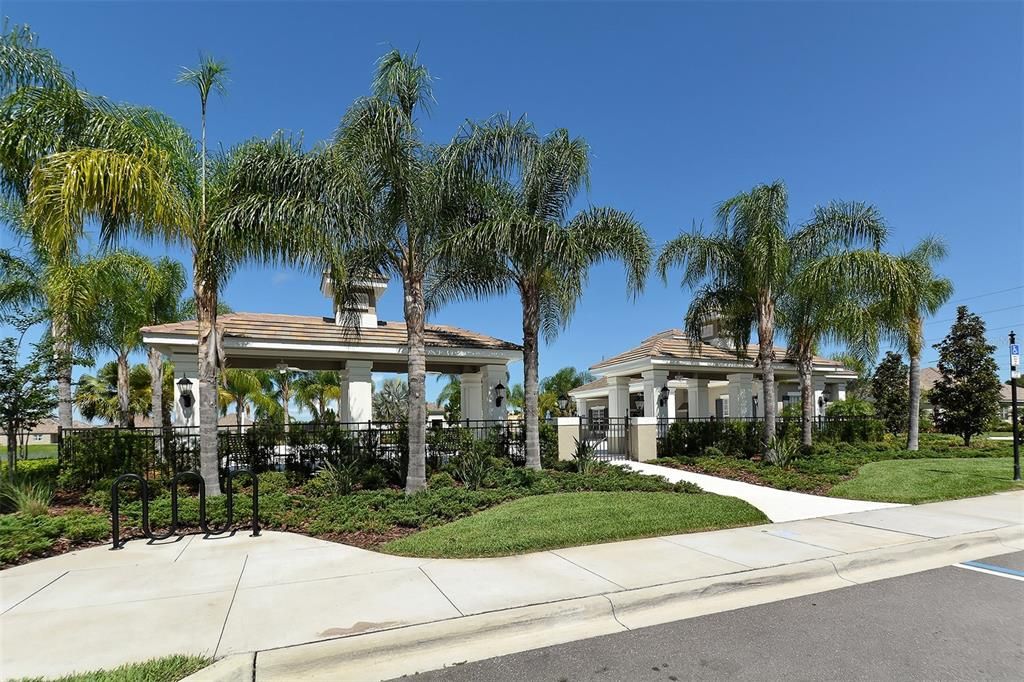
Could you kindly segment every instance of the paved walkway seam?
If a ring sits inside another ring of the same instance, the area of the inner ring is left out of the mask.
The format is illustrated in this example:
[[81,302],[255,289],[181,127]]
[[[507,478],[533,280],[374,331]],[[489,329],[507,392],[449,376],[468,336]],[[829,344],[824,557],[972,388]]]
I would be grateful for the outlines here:
[[186,541],[184,542],[180,552],[176,555],[174,559],[171,563],[175,563],[182,555],[190,545],[196,534],[191,534],[186,537]]
[[464,617],[466,614],[462,612],[445,592],[437,584],[423,569],[423,565],[416,567],[431,583],[438,591],[459,614]]
[[249,556],[246,554],[231,597],[214,651],[213,657],[215,659],[220,648],[231,612],[238,593],[240,583],[246,567]]
[[551,550],[548,552],[554,555],[576,567],[581,569],[615,586],[621,590],[627,589],[627,588],[604,576],[588,568],[577,563],[558,553],[557,550]]
[[59,580],[70,572],[66,570],[55,578],[26,596],[3,611],[0,615],[5,614],[15,608],[54,583]]

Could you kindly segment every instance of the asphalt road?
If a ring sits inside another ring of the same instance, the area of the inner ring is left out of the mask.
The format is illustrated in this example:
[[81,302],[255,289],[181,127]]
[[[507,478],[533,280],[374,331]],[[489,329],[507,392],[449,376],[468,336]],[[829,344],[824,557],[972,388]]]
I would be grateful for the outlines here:
[[[696,618],[457,666],[411,677],[419,681],[472,681],[499,680],[539,682],[613,681],[750,680],[1017,680],[1024,680],[1024,581],[950,566],[945,568],[784,601]],[[983,563],[1024,572],[1024,551],[982,559]]]

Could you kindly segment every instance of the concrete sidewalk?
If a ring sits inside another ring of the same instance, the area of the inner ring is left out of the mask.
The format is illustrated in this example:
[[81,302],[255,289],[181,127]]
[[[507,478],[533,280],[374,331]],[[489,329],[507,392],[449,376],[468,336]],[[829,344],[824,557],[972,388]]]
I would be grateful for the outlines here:
[[[256,539],[243,534],[220,539],[192,536],[152,546],[137,540],[118,552],[96,547],[0,571],[0,668],[4,679],[26,676],[56,676],[176,653],[190,653],[218,657],[260,650],[256,668],[261,679],[292,679],[299,674],[314,679],[379,678],[551,643],[551,637],[578,638],[746,604],[744,600],[785,598],[794,589],[817,591],[887,576],[886,562],[898,562],[901,571],[922,570],[953,555],[956,561],[990,555],[993,546],[1024,550],[1024,491],[938,504],[883,509],[753,527],[572,548],[497,559],[435,560],[394,557],[292,534],[269,532]],[[352,650],[361,647],[367,664],[357,673],[337,668],[361,660]],[[491,632],[504,651],[473,642]],[[574,623],[569,630],[551,626],[553,617]],[[244,656],[240,668],[252,671],[252,656]],[[413,654],[413,649],[431,644],[433,653]]]
[[658,475],[674,483],[684,481],[694,483],[707,492],[739,498],[758,508],[773,522],[781,522],[822,517],[840,514],[905,506],[896,504],[834,498],[782,490],[653,464],[630,461],[615,461],[614,464],[648,475]]

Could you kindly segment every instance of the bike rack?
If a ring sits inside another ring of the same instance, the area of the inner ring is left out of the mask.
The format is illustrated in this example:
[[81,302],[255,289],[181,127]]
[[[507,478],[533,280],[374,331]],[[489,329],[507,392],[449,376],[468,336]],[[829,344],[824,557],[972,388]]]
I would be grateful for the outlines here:
[[119,500],[121,484],[128,481],[137,481],[140,485],[142,508],[142,529],[144,536],[150,540],[164,540],[176,534],[179,530],[178,485],[182,480],[193,479],[199,484],[199,525],[204,535],[219,535],[230,531],[234,524],[233,480],[237,475],[248,475],[252,481],[253,493],[251,528],[253,537],[260,536],[258,478],[251,469],[239,469],[226,473],[226,520],[223,526],[211,528],[206,512],[206,502],[205,481],[201,475],[192,471],[178,473],[170,480],[171,502],[171,523],[169,529],[161,534],[154,533],[149,522],[149,507],[150,499],[148,482],[142,476],[132,473],[124,474],[117,478],[111,489],[112,550],[123,549],[124,543],[120,536]]

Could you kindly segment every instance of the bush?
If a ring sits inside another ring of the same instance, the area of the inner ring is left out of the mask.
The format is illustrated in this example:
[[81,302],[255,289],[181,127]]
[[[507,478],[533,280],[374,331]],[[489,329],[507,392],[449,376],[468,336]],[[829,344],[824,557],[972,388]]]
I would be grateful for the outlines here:
[[286,492],[290,486],[289,476],[283,472],[272,472],[269,471],[258,474],[259,487],[258,488],[260,495],[270,494],[276,492]]
[[73,543],[78,543],[101,540],[109,536],[110,524],[105,516],[77,510],[73,510],[61,515],[40,515],[32,516],[20,513],[0,515],[0,564],[10,564],[30,557],[43,555],[52,548],[58,539],[62,537]]
[[448,472],[438,472],[430,477],[428,481],[428,488],[450,488],[456,486],[456,481]]
[[595,456],[595,448],[585,441],[581,442],[577,438],[575,450],[572,455],[576,472],[582,474],[587,475],[593,473],[596,467],[599,463]]
[[[16,481],[29,483],[44,483],[56,488],[58,483],[59,466],[56,457],[36,460],[20,460],[16,462]],[[8,480],[8,468],[5,460],[0,466],[0,480]]]
[[0,511],[21,513],[27,516],[41,516],[47,513],[54,494],[53,486],[48,483],[40,481],[17,481],[13,483],[5,481],[0,486]]
[[482,486],[488,474],[496,466],[492,455],[494,448],[493,443],[486,441],[475,441],[471,447],[451,459],[450,468],[456,479],[469,489],[476,490]]

